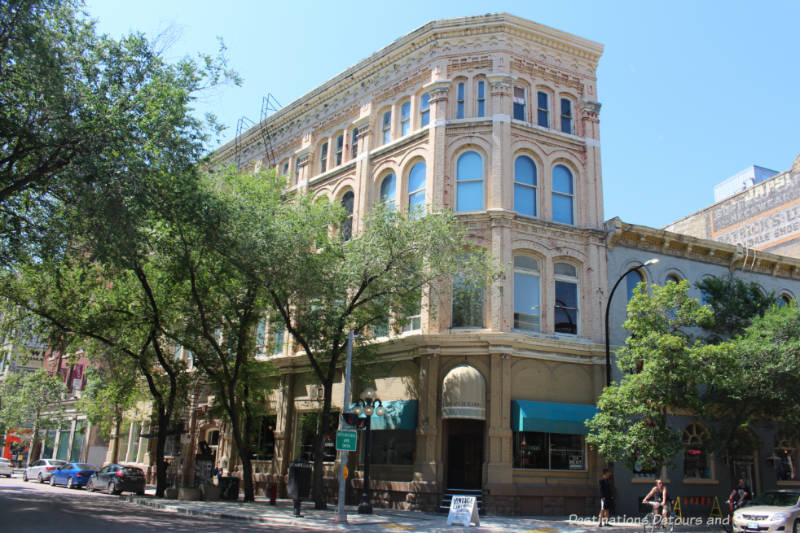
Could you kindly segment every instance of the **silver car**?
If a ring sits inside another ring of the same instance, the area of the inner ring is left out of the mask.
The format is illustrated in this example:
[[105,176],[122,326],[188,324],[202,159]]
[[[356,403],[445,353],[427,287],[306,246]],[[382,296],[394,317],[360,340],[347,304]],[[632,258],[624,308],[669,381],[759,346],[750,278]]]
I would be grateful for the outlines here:
[[53,459],[41,459],[36,461],[24,470],[23,477],[23,481],[38,480],[40,483],[44,483],[49,480],[53,473],[57,468],[65,463],[65,461]]
[[789,490],[775,490],[765,492],[753,500],[750,504],[735,511],[733,518],[733,533],[765,532],[774,533],[800,533],[800,489],[791,489]]
[[9,478],[12,477],[13,471],[13,467],[8,459],[4,458],[0,458],[0,475],[5,476]]

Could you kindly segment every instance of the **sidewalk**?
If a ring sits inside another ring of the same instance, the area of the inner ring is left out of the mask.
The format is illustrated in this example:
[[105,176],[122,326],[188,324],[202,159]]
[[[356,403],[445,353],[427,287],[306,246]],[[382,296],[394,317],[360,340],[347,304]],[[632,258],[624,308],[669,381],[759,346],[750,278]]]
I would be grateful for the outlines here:
[[[327,510],[314,510],[312,501],[303,502],[302,517],[294,517],[292,500],[280,499],[274,507],[264,498],[258,498],[252,503],[224,501],[182,501],[157,498],[149,495],[145,496],[123,495],[122,500],[133,504],[181,514],[286,526],[294,526],[321,531],[372,531],[439,532],[467,529],[460,526],[446,526],[447,514],[440,514],[375,508],[372,515],[358,515],[356,506],[345,506],[348,523],[336,523],[337,509],[335,505],[329,505]],[[481,516],[481,527],[470,527],[469,531],[492,532],[564,533],[606,532],[611,533],[628,533],[641,530],[641,525],[634,521],[609,527],[597,528],[594,521],[570,521],[568,517],[519,517]],[[675,531],[714,531],[714,528],[680,526]]]

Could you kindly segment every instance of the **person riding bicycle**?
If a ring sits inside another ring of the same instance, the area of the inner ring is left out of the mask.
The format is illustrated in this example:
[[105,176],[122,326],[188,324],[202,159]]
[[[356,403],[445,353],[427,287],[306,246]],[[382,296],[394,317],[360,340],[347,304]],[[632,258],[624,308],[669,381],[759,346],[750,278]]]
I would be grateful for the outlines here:
[[738,508],[743,506],[748,503],[752,496],[752,492],[746,483],[744,479],[739,479],[736,487],[732,491],[728,499],[729,503],[733,504],[734,508]]
[[[656,484],[645,497],[642,503],[644,503],[652,505],[654,514],[658,514],[660,512],[665,522],[667,520],[670,510],[670,501],[667,488],[660,479],[656,479]],[[652,497],[653,497],[653,501],[647,501]]]

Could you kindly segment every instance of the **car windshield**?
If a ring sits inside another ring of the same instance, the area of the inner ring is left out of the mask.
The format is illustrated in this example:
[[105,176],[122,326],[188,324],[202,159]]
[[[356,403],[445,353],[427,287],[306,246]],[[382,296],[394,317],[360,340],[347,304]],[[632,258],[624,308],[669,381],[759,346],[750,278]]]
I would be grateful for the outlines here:
[[75,468],[79,470],[98,470],[98,469],[95,465],[82,463],[75,463]]
[[800,493],[790,492],[766,492],[753,500],[753,505],[759,505],[778,506],[785,507],[797,505],[800,497]]

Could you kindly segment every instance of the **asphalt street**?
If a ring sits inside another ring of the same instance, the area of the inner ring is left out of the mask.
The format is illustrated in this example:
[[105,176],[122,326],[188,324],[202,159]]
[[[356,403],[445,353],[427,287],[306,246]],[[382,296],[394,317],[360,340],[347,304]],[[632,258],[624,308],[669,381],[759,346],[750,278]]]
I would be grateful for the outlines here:
[[292,531],[303,532],[316,530],[295,526],[261,524],[182,515],[149,509],[121,501],[120,497],[88,492],[84,489],[69,489],[40,484],[36,482],[25,482],[17,475],[9,479],[0,477],[0,532],[7,533],[47,532],[116,533],[148,532],[152,531],[186,533],[264,531]]

